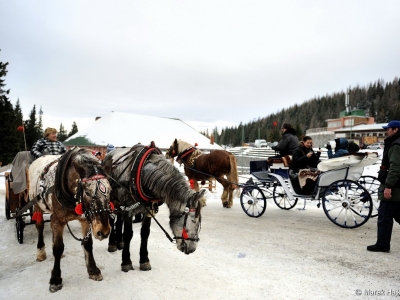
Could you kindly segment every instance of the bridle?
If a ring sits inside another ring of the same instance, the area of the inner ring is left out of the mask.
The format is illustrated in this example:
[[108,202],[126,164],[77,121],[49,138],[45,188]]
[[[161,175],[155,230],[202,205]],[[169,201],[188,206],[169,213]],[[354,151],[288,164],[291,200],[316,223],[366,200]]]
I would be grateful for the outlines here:
[[83,191],[84,193],[83,183],[84,183],[96,180],[96,190],[106,197],[107,189],[103,182],[100,180],[107,177],[101,174],[100,175],[98,168],[94,164],[95,173],[92,177],[80,179],[78,179],[78,183],[74,197],[77,201],[76,202],[75,212],[79,215],[85,214],[85,217],[89,225],[89,230],[86,236],[82,239],[76,238],[72,232],[66,220],[66,224],[72,236],[77,240],[82,242],[87,240],[92,232],[92,227],[91,222],[93,215],[104,212],[112,213],[114,209],[114,204],[106,198],[106,205],[100,208],[95,208],[96,199],[96,191],[93,196],[90,192],[89,196],[91,199],[91,203],[89,209],[83,200]]
[[[180,219],[184,214],[184,221],[182,231],[182,236],[174,236],[174,239],[177,240],[181,239],[182,241],[182,246],[186,249],[186,245],[185,241],[190,241],[197,242],[201,239],[197,238],[201,228],[201,215],[199,215],[199,222],[198,226],[199,226],[197,231],[195,237],[189,237],[186,226],[188,217],[190,212],[195,212],[199,209],[201,204],[199,202],[197,208],[190,208],[190,197],[187,202],[186,206],[183,212],[179,213],[181,214],[177,216],[170,216],[170,219]],[[192,196],[195,197],[196,193]]]

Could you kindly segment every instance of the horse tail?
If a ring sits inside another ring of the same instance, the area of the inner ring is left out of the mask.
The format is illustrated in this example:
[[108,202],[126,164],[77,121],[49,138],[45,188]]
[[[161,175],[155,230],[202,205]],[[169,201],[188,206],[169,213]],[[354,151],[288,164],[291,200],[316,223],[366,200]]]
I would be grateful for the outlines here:
[[[229,155],[230,163],[230,181],[232,182],[234,179],[235,183],[238,183],[239,179],[238,178],[237,164],[235,156],[232,154]],[[230,184],[232,185],[232,189],[237,189],[238,187],[238,185],[233,183]]]

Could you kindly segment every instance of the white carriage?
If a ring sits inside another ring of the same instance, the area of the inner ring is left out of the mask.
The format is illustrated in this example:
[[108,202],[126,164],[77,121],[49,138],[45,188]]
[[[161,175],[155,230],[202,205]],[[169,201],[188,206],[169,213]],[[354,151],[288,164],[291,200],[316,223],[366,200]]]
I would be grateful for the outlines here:
[[321,204],[326,215],[334,224],[344,228],[356,228],[366,223],[370,217],[377,214],[377,192],[379,184],[374,176],[362,176],[364,167],[374,164],[379,160],[377,152],[360,153],[322,161],[318,166],[320,172],[315,181],[315,186],[311,193],[302,193],[297,176],[292,176],[289,167],[290,157],[286,157],[269,161],[250,161],[250,174],[255,177],[256,181],[251,178],[244,186],[240,198],[241,206],[246,214],[251,217],[260,217],[265,211],[268,199],[272,198],[278,207],[288,210],[296,206],[298,199],[304,199],[304,210],[307,200],[318,200],[318,208]]

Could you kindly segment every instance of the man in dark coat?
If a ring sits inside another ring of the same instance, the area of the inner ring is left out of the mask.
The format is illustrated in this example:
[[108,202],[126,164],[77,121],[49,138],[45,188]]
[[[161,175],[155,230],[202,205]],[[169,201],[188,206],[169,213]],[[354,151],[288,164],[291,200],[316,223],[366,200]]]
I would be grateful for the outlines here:
[[319,158],[321,154],[321,151],[315,152],[313,150],[313,142],[311,136],[304,136],[301,142],[299,142],[298,146],[293,152],[291,167],[296,173],[301,169],[317,168],[318,163],[320,162]]
[[284,123],[282,127],[282,138],[280,142],[275,146],[272,147],[273,150],[278,151],[281,157],[287,155],[292,155],[294,150],[298,145],[299,141],[296,135],[296,132],[294,128],[292,128],[291,124],[287,123]]
[[393,219],[400,224],[400,121],[393,120],[389,122],[387,126],[382,126],[386,131],[388,136],[384,141],[384,148],[382,161],[378,177],[381,184],[378,190],[378,199],[381,200],[378,211],[377,232],[377,240],[376,244],[367,247],[367,251],[380,252],[390,252],[390,244],[393,226]]

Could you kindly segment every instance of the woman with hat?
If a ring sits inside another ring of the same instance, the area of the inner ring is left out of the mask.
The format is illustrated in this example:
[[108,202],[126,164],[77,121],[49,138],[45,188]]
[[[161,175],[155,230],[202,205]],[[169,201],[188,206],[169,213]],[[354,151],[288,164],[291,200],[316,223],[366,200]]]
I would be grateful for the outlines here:
[[32,156],[36,159],[44,155],[58,155],[62,154],[66,152],[66,148],[65,147],[62,143],[57,140],[57,130],[54,128],[47,127],[44,133],[44,137],[35,142],[32,147],[30,153],[31,151]]

